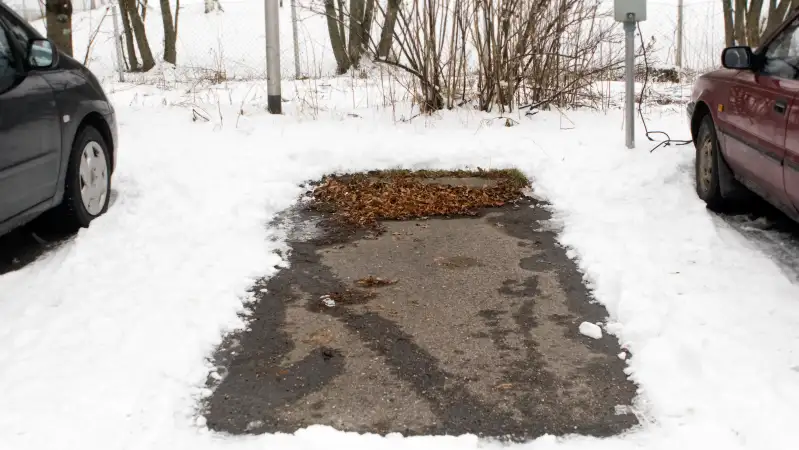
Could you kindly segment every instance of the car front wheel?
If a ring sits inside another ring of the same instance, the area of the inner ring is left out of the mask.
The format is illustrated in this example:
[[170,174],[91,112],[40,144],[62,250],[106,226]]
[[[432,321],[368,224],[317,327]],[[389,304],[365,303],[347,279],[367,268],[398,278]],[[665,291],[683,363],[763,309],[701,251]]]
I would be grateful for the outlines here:
[[696,148],[696,159],[695,163],[696,183],[696,191],[698,195],[707,205],[711,210],[719,210],[723,208],[725,202],[722,196],[720,186],[718,160],[719,145],[714,124],[710,116],[706,115],[702,120],[695,144]]
[[65,190],[63,203],[60,207],[64,226],[76,230],[82,227],[88,227],[91,221],[103,214],[107,211],[110,197],[111,164],[108,147],[102,135],[94,127],[85,127],[78,135],[73,145],[66,178]]

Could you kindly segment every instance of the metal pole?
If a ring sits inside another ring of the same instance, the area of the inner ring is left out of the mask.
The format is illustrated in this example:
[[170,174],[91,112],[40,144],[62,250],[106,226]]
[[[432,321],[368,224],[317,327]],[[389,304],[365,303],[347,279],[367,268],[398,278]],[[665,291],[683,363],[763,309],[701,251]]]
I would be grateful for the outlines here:
[[265,0],[265,6],[266,55],[267,71],[267,103],[268,111],[273,114],[282,114],[281,93],[280,45],[279,42],[279,0]]
[[293,37],[294,62],[295,68],[295,78],[300,80],[301,76],[300,59],[300,54],[298,38],[298,24],[296,8],[296,0],[291,0],[290,6],[291,10],[292,29]]
[[111,6],[112,10],[113,25],[113,29],[115,42],[115,50],[117,62],[117,67],[119,79],[120,82],[124,82],[124,64],[122,54],[122,45],[120,31],[119,33],[118,14],[119,12],[117,3],[113,3]]
[[631,149],[635,147],[634,138],[634,127],[635,91],[634,87],[635,83],[634,56],[634,39],[635,23],[632,16],[629,21],[624,22],[625,39],[626,99],[626,117],[625,124],[626,144],[627,148]]
[[677,40],[676,45],[675,64],[678,68],[681,73],[682,69],[683,39],[683,0],[678,0],[677,30],[676,39]]

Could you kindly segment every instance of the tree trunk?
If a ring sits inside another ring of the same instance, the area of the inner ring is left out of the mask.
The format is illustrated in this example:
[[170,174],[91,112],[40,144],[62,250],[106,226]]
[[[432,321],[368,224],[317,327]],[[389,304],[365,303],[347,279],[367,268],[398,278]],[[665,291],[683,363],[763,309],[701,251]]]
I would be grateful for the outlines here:
[[747,12],[746,23],[747,42],[749,46],[754,47],[758,46],[760,44],[761,32],[761,26],[760,21],[763,4],[763,0],[750,0],[749,8]]
[[146,72],[156,65],[152,53],[146,34],[144,23],[136,7],[135,0],[123,0],[128,10],[131,24],[142,61],[141,70]]
[[125,0],[120,0],[121,9],[120,13],[122,20],[126,46],[128,54],[129,64],[131,71],[138,71],[140,67],[136,52],[133,36],[132,28],[130,22],[128,11],[125,6]]
[[726,47],[730,47],[734,45],[734,30],[733,25],[732,4],[732,0],[722,0],[724,23],[725,37],[725,41]]
[[334,2],[334,0],[325,0],[325,13],[327,21],[328,29],[331,45],[337,65],[337,73],[342,74],[346,73],[350,66],[342,31]]
[[180,0],[176,0],[176,9],[174,19],[174,27],[175,41],[176,41],[178,34],[178,27],[180,8]]
[[71,0],[46,0],[45,9],[46,7],[46,17],[47,37],[54,42],[58,49],[69,56],[73,56],[72,23],[72,14],[73,10]]
[[358,67],[362,53],[363,37],[363,25],[365,5],[365,0],[350,0],[349,14],[349,26],[348,49],[350,61],[351,65]]
[[366,4],[365,9],[364,18],[362,26],[363,31],[362,48],[362,53],[366,52],[371,46],[371,31],[374,18],[374,13],[376,0],[366,0]]
[[377,53],[378,58],[383,59],[388,59],[393,42],[395,25],[399,10],[400,0],[388,0],[383,27],[382,27],[380,40]]
[[791,0],[782,0],[777,3],[777,0],[770,0],[767,22],[766,28],[763,33],[764,36],[775,30],[785,19],[790,6],[792,2]]
[[338,10],[338,20],[339,34],[341,38],[346,52],[346,39],[345,16],[344,12],[345,12],[344,0],[337,0]]
[[745,31],[746,7],[747,0],[735,0],[734,23],[734,33],[735,45],[747,45],[747,41]]
[[172,64],[176,64],[176,33],[169,0],[160,0],[164,33],[164,61]]

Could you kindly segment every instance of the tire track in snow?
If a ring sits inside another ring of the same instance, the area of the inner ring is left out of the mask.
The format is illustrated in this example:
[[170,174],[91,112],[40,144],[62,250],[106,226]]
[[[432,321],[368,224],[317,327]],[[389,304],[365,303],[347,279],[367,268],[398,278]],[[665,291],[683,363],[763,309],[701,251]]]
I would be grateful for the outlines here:
[[743,214],[720,215],[721,219],[773,259],[793,282],[799,284],[799,225],[775,208],[763,201],[757,200],[754,204],[748,207],[748,212]]

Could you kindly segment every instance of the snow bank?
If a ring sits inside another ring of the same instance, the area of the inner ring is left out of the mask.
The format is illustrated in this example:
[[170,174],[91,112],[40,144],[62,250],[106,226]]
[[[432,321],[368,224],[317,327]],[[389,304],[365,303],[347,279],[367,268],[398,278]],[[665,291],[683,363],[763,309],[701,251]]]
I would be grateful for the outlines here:
[[[301,116],[268,117],[253,99],[256,86],[196,98],[194,106],[178,105],[174,92],[164,95],[153,88],[120,86],[112,96],[118,108],[121,144],[114,201],[109,213],[62,247],[21,270],[0,278],[0,448],[13,450],[204,449],[450,449],[509,448],[471,436],[409,438],[342,433],[325,427],[312,427],[290,434],[232,437],[209,432],[197,422],[196,409],[209,370],[206,359],[225,332],[245,325],[237,316],[251,299],[246,291],[256,277],[271,275],[282,262],[274,251],[284,247],[282,232],[265,225],[301,193],[299,183],[335,171],[383,168],[519,167],[534,179],[535,193],[550,200],[562,243],[578,261],[601,303],[611,314],[606,328],[631,352],[628,373],[641,386],[635,409],[643,425],[625,435],[606,439],[548,436],[510,449],[768,449],[791,448],[799,438],[796,407],[799,402],[799,291],[771,260],[706,211],[692,190],[692,154],[689,147],[665,148],[651,155],[641,134],[636,151],[623,148],[620,113],[568,113],[569,124],[557,113],[540,113],[531,118],[515,116],[520,125],[508,128],[490,116],[463,110],[396,123],[404,111],[322,104],[317,121]],[[651,116],[653,122],[676,138],[688,134],[682,113]],[[205,109],[210,120],[196,119],[192,109]],[[331,89],[330,99],[350,94]]]

